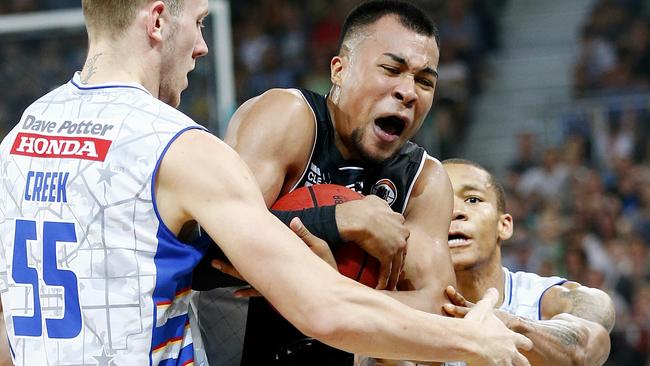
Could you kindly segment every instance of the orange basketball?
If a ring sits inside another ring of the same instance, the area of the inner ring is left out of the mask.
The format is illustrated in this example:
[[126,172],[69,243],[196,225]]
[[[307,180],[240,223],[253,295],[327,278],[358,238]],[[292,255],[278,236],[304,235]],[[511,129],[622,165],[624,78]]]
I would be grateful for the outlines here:
[[[353,200],[362,199],[362,195],[346,187],[332,184],[320,184],[297,189],[278,199],[272,207],[273,210],[282,211],[290,211],[323,206],[328,206],[342,203]],[[338,248],[333,253],[336,260],[339,272],[348,277],[373,288],[377,285],[379,269],[379,261],[370,255],[353,243],[347,243]]]

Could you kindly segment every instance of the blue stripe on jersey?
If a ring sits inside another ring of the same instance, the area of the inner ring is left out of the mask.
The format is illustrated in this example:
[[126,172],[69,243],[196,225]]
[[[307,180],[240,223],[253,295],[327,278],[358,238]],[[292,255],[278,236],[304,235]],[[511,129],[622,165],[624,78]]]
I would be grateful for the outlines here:
[[12,354],[12,359],[16,360],[14,359],[16,358],[15,353],[11,344],[11,342],[8,336],[7,335],[7,340],[11,354]]
[[509,282],[509,289],[508,302],[508,306],[510,306],[511,305],[513,288],[513,283],[512,274],[508,271],[507,270],[507,274]]
[[536,320],[542,320],[541,311],[541,302],[544,295],[551,287],[564,284],[564,283],[568,281],[565,279],[563,279],[559,281],[555,283],[554,283],[546,288],[541,294],[537,302],[538,314],[538,319]]
[[158,244],[154,260],[156,268],[156,284],[153,294],[154,308],[153,331],[150,358],[150,364],[153,364],[153,350],[168,340],[183,334],[188,317],[186,308],[182,315],[168,319],[166,323],[160,327],[156,327],[159,310],[157,304],[173,304],[178,292],[184,290],[189,290],[193,270],[205,253],[205,248],[199,248],[180,242],[164,223],[158,211],[155,195],[155,181],[162,159],[172,143],[183,133],[191,129],[202,129],[203,127],[197,125],[188,127],[180,131],[169,140],[159,157],[151,178],[151,193],[153,208],[159,222],[157,234]]
[[194,361],[194,352],[193,345],[191,344],[181,349],[178,359],[168,359],[160,362],[159,366],[184,366],[189,364]]
[[167,345],[169,342],[182,340],[185,334],[186,327],[189,323],[189,317],[187,313],[182,315],[168,319],[164,325],[154,328],[152,340],[153,349],[156,350]]
[[77,88],[81,90],[96,90],[114,88],[123,88],[136,89],[144,92],[150,95],[151,95],[147,90],[141,87],[130,85],[121,85],[117,84],[113,85],[107,85],[91,86],[85,87],[78,84],[73,80],[75,79],[71,79],[70,82],[72,84]]
[[[177,241],[175,235],[169,229],[165,224],[162,219],[159,212],[155,195],[155,180],[163,158],[169,148],[174,141],[182,134],[187,131],[194,129],[199,129],[207,131],[205,128],[199,125],[187,127],[179,131],[175,136],[171,138],[167,145],[163,150],[156,164],[151,180],[151,194],[154,211],[162,229]],[[204,253],[207,248],[207,245],[201,248]]]

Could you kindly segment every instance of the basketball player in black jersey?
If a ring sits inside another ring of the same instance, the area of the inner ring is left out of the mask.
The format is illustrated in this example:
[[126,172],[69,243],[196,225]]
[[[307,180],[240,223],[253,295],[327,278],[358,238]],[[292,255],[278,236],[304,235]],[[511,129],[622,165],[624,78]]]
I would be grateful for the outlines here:
[[[374,1],[360,5],[348,17],[343,27],[338,55],[331,60],[332,89],[326,97],[304,90],[271,90],[241,106],[230,122],[226,140],[243,158],[254,173],[269,207],[281,196],[300,186],[321,183],[335,183],[359,190],[366,195],[364,199],[341,204],[329,213],[317,213],[317,218],[329,215],[339,238],[328,236],[329,245],[334,241],[353,241],[382,262],[382,274],[379,288],[398,289],[386,293],[408,305],[428,312],[439,313],[446,300],[443,288],[455,282],[447,241],[453,203],[451,184],[441,164],[409,140],[418,130],[431,107],[436,83],[439,53],[437,31],[430,19],[418,9],[406,3],[393,1]],[[253,298],[250,303],[242,365],[352,365],[354,356],[333,349],[303,336],[275,313],[262,298]],[[483,341],[491,343],[496,339],[489,334],[502,331],[501,324],[491,323],[484,331]],[[485,348],[493,350],[503,347],[495,342]],[[303,218],[308,227],[311,220]],[[398,279],[403,262],[404,271]]]

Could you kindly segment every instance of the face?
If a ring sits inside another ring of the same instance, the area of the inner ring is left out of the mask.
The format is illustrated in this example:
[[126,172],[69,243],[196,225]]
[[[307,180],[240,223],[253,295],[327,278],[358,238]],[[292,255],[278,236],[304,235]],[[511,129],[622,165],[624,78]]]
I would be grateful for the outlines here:
[[331,99],[336,104],[335,113],[336,130],[347,152],[353,157],[371,162],[381,162],[393,156],[419,129],[432,104],[437,77],[437,71],[439,51],[434,38],[418,34],[402,26],[394,16],[386,16],[362,30],[363,34],[350,40],[351,50],[344,55],[335,57],[331,62],[333,88]]
[[500,241],[508,239],[512,234],[512,217],[508,214],[502,214],[498,212],[496,189],[490,182],[488,173],[471,165],[459,164],[445,164],[444,166],[450,178],[453,187],[454,199],[454,208],[449,233],[449,244],[453,263],[456,270],[467,270],[481,265],[493,260],[501,260],[495,255],[498,250]]
[[186,0],[180,14],[176,15],[167,14],[168,25],[164,34],[163,50],[164,54],[161,67],[159,95],[160,100],[175,107],[179,106],[181,92],[187,88],[188,84],[187,74],[194,69],[197,58],[204,56],[209,52],[202,33],[203,22],[208,13],[208,0]]

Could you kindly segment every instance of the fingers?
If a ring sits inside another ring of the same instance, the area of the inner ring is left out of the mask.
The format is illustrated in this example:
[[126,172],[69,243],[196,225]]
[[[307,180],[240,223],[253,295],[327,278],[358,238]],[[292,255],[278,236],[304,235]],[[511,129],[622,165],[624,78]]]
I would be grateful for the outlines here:
[[378,278],[378,282],[376,288],[378,290],[383,290],[387,288],[391,270],[392,265],[392,261],[383,261],[385,262],[381,262],[379,272]]
[[528,360],[525,356],[518,352],[513,360],[513,366],[531,366],[530,362]]
[[395,290],[399,279],[399,277],[403,268],[404,259],[403,251],[399,251],[393,258],[392,264],[387,286],[386,290]]
[[326,242],[312,234],[304,225],[298,217],[296,217],[291,220],[289,227],[293,230],[293,232],[301,238],[305,244],[311,247],[321,245],[327,246]]
[[239,298],[262,297],[261,293],[252,287],[248,287],[248,288],[239,289],[234,292],[234,297]]
[[337,265],[334,256],[326,242],[312,234],[302,223],[297,216],[290,221],[290,227],[315,254],[335,269],[337,269]]
[[459,306],[452,304],[447,303],[443,305],[443,309],[447,315],[459,318],[461,318],[465,317],[470,310],[470,308],[466,307]]
[[452,304],[463,307],[473,307],[475,304],[466,300],[462,294],[454,287],[450,285],[445,288],[445,293],[452,303]]
[[225,261],[217,259],[213,259],[211,263],[212,267],[213,267],[218,270],[231,276],[245,281],[245,280],[241,274],[237,271],[233,265]]
[[533,343],[530,339],[519,333],[514,333],[515,337],[515,345],[518,349],[526,351],[530,351],[533,347]]
[[467,313],[466,318],[474,320],[482,321],[486,316],[492,312],[494,307],[498,301],[498,293],[496,289],[490,287],[486,292],[483,298]]

